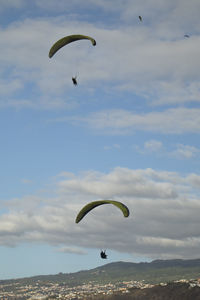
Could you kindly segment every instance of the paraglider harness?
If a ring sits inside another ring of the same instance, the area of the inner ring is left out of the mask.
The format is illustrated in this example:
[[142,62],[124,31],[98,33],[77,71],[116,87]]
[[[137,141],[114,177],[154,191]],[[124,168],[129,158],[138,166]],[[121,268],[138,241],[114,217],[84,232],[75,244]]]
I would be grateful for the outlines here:
[[107,251],[102,251],[101,250],[100,255],[102,259],[107,259],[107,256],[105,252]]

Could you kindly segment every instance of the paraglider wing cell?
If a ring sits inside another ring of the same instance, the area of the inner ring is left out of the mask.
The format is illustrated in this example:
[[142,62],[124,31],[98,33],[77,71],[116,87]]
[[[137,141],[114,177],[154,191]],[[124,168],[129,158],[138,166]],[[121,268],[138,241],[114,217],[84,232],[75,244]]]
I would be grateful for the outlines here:
[[68,44],[75,41],[85,39],[90,40],[93,46],[97,45],[96,44],[96,41],[91,37],[83,35],[71,35],[64,37],[58,40],[51,48],[49,52],[49,58],[51,58],[59,49]]
[[126,206],[122,203],[118,201],[108,200],[98,200],[100,201],[95,201],[91,202],[82,208],[80,212],[78,214],[76,218],[76,223],[79,223],[85,215],[91,211],[93,209],[98,206],[105,204],[112,204],[119,208],[122,212],[125,218],[129,216],[129,210],[127,206]]

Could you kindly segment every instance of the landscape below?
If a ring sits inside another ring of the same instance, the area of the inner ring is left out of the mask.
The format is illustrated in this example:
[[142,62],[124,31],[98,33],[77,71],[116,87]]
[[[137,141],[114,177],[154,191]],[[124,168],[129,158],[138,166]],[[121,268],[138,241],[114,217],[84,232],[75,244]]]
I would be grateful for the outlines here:
[[18,299],[22,300],[29,299],[89,299],[101,300],[105,299],[109,300],[114,299],[155,299],[177,299],[200,299],[200,259],[188,260],[183,260],[178,259],[174,260],[156,260],[149,263],[144,262],[140,263],[120,262],[109,263],[99,267],[89,270],[85,270],[74,273],[61,273],[53,275],[43,275],[25,278],[5,280],[0,280],[0,299]]

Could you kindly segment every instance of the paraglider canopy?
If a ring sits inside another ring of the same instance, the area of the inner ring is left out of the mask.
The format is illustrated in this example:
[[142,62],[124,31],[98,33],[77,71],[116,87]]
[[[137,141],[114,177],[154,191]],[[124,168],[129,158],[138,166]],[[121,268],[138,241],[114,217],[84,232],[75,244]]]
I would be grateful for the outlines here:
[[142,21],[142,17],[140,16],[139,15],[139,20]]
[[49,52],[49,58],[51,58],[59,49],[72,42],[85,39],[90,40],[93,46],[97,45],[96,44],[96,42],[92,37],[84,35],[70,35],[65,37],[64,37],[58,40],[51,48]]
[[119,208],[122,212],[125,218],[129,216],[129,210],[127,206],[122,203],[118,201],[110,200],[98,200],[100,201],[95,201],[91,202],[84,206],[78,214],[75,222],[78,223],[82,220],[83,217],[93,209],[98,206],[106,204],[112,204]]

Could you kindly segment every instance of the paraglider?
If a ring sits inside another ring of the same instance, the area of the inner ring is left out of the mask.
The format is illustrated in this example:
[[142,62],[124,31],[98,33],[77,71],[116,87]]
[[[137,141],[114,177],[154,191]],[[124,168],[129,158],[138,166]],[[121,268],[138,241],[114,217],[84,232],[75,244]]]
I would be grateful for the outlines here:
[[[76,218],[75,222],[78,223],[84,218],[86,214],[87,214],[96,207],[100,206],[101,205],[108,204],[112,204],[117,207],[121,210],[125,218],[129,216],[129,210],[127,206],[122,203],[118,201],[110,200],[100,200],[98,201],[94,201],[87,204],[81,209]],[[107,259],[107,255],[105,249],[103,252],[103,249],[100,253],[100,257],[103,259]]]
[[107,251],[103,250],[105,251],[101,251],[100,254],[101,258],[103,259],[107,259],[107,254],[105,252]]
[[49,58],[53,57],[56,52],[61,48],[72,42],[85,39],[90,40],[93,46],[97,45],[96,44],[96,41],[91,37],[84,35],[70,35],[65,37],[64,37],[60,39],[55,43],[54,43],[49,52]]
[[191,37],[187,34],[185,34],[184,37],[188,38]]
[[78,214],[75,222],[78,223],[85,217],[85,215],[95,208],[95,207],[106,204],[112,204],[119,208],[122,212],[125,218],[129,216],[129,210],[127,206],[122,203],[118,201],[110,200],[100,200],[98,201],[94,201],[89,203],[82,208]]
[[143,17],[139,16],[139,19],[142,23],[142,18]]
[[72,81],[75,86],[78,84],[76,78],[77,77],[72,77]]

